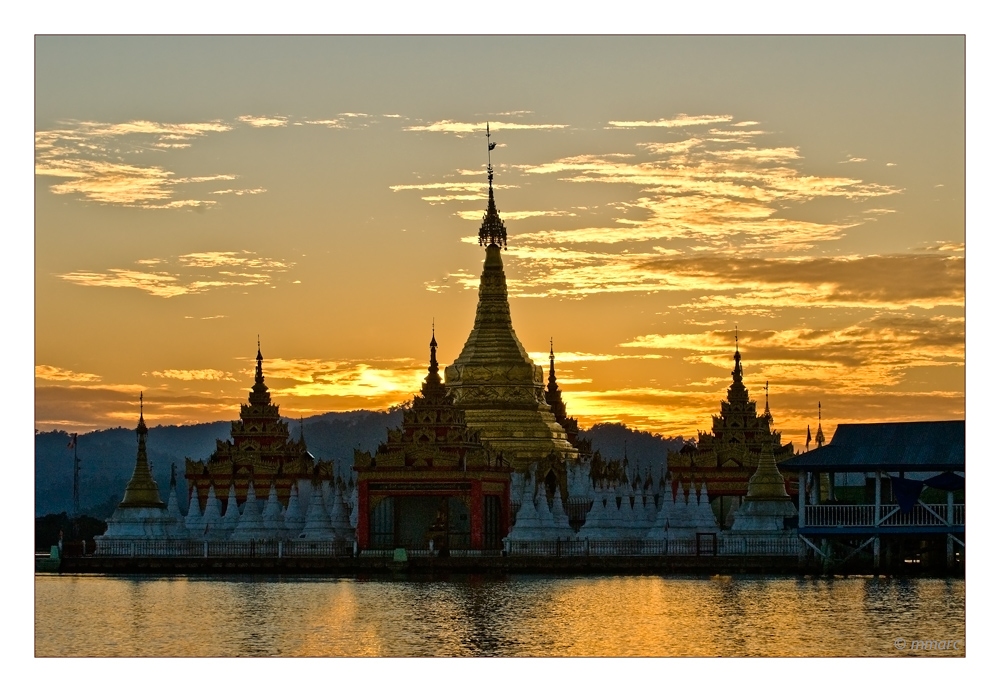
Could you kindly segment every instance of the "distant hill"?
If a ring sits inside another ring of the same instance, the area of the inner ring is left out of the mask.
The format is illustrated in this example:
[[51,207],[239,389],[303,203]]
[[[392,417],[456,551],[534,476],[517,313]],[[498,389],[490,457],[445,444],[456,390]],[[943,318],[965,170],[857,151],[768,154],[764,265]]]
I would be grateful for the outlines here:
[[[114,428],[79,435],[77,452],[81,460],[80,497],[81,513],[100,518],[108,518],[121,499],[135,465],[136,441],[134,429]],[[302,424],[309,449],[317,459],[334,460],[339,474],[346,474],[352,465],[354,448],[374,452],[378,445],[386,440],[386,430],[402,424],[402,411],[359,411],[339,413],[332,412],[303,419]],[[185,458],[204,459],[214,451],[217,439],[230,440],[231,423],[227,421],[183,426],[155,426],[148,431],[147,448],[154,475],[165,501],[169,488],[170,465],[175,462],[182,478]],[[68,449],[69,435],[65,431],[38,432],[35,437],[35,517],[72,511],[73,450]],[[663,462],[668,449],[678,450],[684,443],[683,438],[666,438],[646,432],[632,430],[621,424],[599,424],[582,432],[606,458],[622,458],[627,440],[629,459],[642,467]],[[293,439],[299,436],[299,421],[286,419]],[[186,503],[183,496],[180,501],[183,511]]]

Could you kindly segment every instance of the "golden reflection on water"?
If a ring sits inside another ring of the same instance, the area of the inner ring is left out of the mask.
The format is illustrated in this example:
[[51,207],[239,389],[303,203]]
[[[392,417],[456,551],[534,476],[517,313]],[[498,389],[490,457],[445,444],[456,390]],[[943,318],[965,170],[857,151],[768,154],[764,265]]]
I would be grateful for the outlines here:
[[[447,580],[419,580],[262,577],[134,577],[37,575],[35,581],[35,643],[37,656],[803,656],[965,655],[965,580],[917,579],[754,577],[677,578],[673,577],[511,577],[457,576]],[[900,637],[906,640],[960,640],[959,651],[898,651],[892,643]]]

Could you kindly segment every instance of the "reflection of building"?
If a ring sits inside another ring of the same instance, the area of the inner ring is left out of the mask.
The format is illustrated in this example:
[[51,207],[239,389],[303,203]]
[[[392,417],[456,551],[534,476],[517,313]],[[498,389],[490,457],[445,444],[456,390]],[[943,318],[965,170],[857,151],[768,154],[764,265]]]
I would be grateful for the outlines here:
[[[773,452],[778,462],[793,456],[793,444],[781,445],[781,433],[772,430],[773,419],[766,400],[764,414],[757,415],[756,402],[750,399],[744,383],[740,352],[737,347],[734,357],[733,381],[728,390],[726,400],[722,401],[720,415],[713,416],[711,433],[699,432],[697,447],[687,445],[678,452],[668,454],[668,468],[674,488],[706,485],[716,513],[722,523],[732,507],[733,499],[746,496],[749,480],[757,468],[758,460],[765,443]],[[797,490],[789,479],[785,479],[788,493],[795,496]]]
[[455,405],[452,395],[441,381],[436,356],[437,342],[432,336],[428,373],[419,395],[414,397],[412,407],[405,411],[402,428],[389,431],[388,439],[373,456],[367,452],[355,451],[355,467],[358,485],[358,541],[361,549],[402,547],[423,549],[432,541],[436,549],[499,549],[509,523],[510,467],[502,457],[482,442],[479,433],[467,427],[464,412]]
[[241,504],[245,502],[251,479],[257,492],[266,494],[271,485],[275,485],[280,503],[287,507],[292,485],[297,481],[333,481],[331,462],[316,462],[308,450],[300,427],[300,440],[289,439],[288,424],[280,419],[278,405],[272,404],[270,394],[264,380],[261,351],[258,345],[256,360],[255,382],[249,395],[249,403],[240,405],[240,419],[232,423],[231,433],[232,441],[217,440],[216,449],[206,461],[186,460],[186,479],[191,490],[191,499],[198,497],[200,506],[204,507],[208,497],[209,487],[214,487],[214,495],[225,503],[229,495],[230,485],[235,485],[237,501]]
[[445,371],[445,381],[456,405],[463,410],[469,427],[480,432],[483,440],[502,453],[515,470],[523,473],[531,469],[537,482],[545,482],[549,488],[559,487],[564,501],[569,493],[569,467],[578,463],[579,455],[546,399],[546,390],[541,367],[533,363],[513,330],[500,245],[506,246],[506,231],[496,207],[492,185],[493,171],[488,167],[489,189],[488,206],[479,233],[480,245],[486,245],[486,255],[482,274],[474,326],[459,356]]

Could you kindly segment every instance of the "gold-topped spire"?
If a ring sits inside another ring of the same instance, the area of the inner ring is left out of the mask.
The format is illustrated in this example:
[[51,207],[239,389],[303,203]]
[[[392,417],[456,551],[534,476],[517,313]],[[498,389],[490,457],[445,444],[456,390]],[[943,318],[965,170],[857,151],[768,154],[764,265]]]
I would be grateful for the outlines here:
[[156,483],[152,476],[147,454],[146,439],[148,430],[144,421],[142,411],[142,393],[140,393],[140,418],[136,430],[138,442],[136,464],[131,478],[126,487],[124,498],[118,507],[147,507],[164,508],[167,506],[161,500]]
[[490,141],[489,125],[487,122],[488,160],[488,205],[479,233],[479,245],[502,247],[506,250],[506,229],[496,207],[492,183],[494,175],[490,153],[496,146],[496,142]]
[[818,426],[816,435],[815,439],[816,441],[817,447],[822,447],[825,441],[825,437],[822,430],[822,419],[821,402],[818,402]]

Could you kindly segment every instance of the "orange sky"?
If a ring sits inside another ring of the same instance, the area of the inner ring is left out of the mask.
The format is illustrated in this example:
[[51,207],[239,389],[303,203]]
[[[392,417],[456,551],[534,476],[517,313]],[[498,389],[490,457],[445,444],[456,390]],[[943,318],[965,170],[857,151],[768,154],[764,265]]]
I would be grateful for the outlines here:
[[232,419],[247,394],[259,333],[268,383],[285,416],[388,406],[412,397],[424,372],[433,318],[443,364],[455,358],[471,329],[483,254],[475,239],[485,204],[485,121],[495,135],[496,200],[509,233],[505,261],[516,333],[537,362],[545,362],[551,336],[568,411],[585,425],[612,420],[672,436],[709,428],[729,381],[737,323],[747,385],[762,407],[765,381],[777,429],[800,446],[822,400],[825,422],[948,419],[965,416],[965,45],[962,37],[872,37],[530,37],[134,38],[42,37],[36,40],[35,165],[35,424],[38,429],[86,430],[134,423],[138,391],[144,391],[150,425]]

